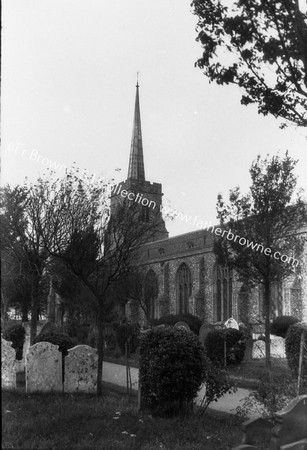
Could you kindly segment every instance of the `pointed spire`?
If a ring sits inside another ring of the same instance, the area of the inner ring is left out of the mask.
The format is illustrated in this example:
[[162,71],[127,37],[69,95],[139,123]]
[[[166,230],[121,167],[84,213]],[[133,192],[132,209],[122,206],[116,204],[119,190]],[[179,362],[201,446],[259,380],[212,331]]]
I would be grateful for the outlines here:
[[137,79],[135,106],[134,117],[131,146],[129,163],[128,174],[128,179],[136,180],[140,182],[144,182],[145,180],[144,160],[143,155],[142,135],[141,128],[140,108],[139,101],[139,84]]

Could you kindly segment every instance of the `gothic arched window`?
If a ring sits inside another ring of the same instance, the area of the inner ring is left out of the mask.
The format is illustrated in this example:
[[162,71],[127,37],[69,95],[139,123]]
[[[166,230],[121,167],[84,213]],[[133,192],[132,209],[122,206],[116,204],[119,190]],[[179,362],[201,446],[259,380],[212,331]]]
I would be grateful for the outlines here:
[[232,271],[227,267],[216,265],[214,271],[214,321],[225,321],[232,316],[232,281],[233,276]]
[[147,316],[147,319],[150,320],[155,318],[157,313],[156,308],[156,303],[158,296],[158,281],[157,277],[155,273],[152,269],[150,269],[147,274],[145,278],[144,287],[144,297]]
[[190,270],[188,266],[184,262],[178,269],[176,277],[177,304],[177,309],[178,313],[189,313],[189,298],[192,294],[192,282]]

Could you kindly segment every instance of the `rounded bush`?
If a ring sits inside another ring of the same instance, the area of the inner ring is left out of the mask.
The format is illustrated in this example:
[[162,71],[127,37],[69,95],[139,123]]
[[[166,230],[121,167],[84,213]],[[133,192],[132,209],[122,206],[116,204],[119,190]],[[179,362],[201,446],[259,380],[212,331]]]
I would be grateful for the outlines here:
[[236,365],[241,363],[244,357],[245,350],[246,346],[246,338],[243,331],[238,330],[230,328],[226,328],[224,329],[220,329],[209,331],[204,343],[206,351],[208,357],[215,365],[222,366],[225,364],[225,360],[224,356],[225,350],[225,340],[226,342],[226,365]]
[[275,318],[272,323],[270,329],[270,333],[277,336],[284,338],[285,338],[289,327],[294,324],[299,322],[299,321],[296,317],[292,316],[283,315]]
[[156,415],[173,415],[183,410],[186,406],[190,405],[192,401],[196,396],[206,376],[206,360],[203,347],[198,339],[193,333],[181,329],[163,328],[154,328],[144,333],[141,337],[139,350],[140,372],[142,399],[147,407]]
[[14,323],[7,328],[4,333],[3,336],[4,339],[12,342],[12,348],[14,348],[16,352],[16,359],[18,360],[22,360],[23,351],[23,347],[25,339],[25,331],[24,327],[20,324]]
[[181,314],[171,315],[173,314],[162,316],[161,318],[152,320],[151,324],[154,326],[163,325],[161,324],[166,325],[173,326],[178,322],[185,322],[189,325],[190,329],[194,333],[198,336],[199,335],[199,331],[202,324],[202,322],[198,317],[188,313],[183,313],[185,314]]
[[62,333],[55,333],[52,332],[44,334],[40,334],[36,336],[33,342],[33,344],[35,344],[39,342],[48,342],[58,346],[59,347],[59,351],[63,353],[64,356],[68,354],[68,349],[72,348],[76,345],[75,344],[74,340],[67,335],[66,335]]
[[287,333],[285,341],[285,345],[286,355],[289,367],[293,375],[296,377],[298,376],[299,361],[300,349],[300,345],[302,332],[305,332],[304,341],[303,363],[302,370],[302,374],[304,378],[307,377],[307,324],[297,323],[290,326]]

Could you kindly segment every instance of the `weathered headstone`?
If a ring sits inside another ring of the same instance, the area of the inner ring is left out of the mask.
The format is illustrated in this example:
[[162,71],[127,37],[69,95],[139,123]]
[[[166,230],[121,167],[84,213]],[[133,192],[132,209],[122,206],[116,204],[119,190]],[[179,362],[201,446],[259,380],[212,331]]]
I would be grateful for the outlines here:
[[68,350],[68,354],[65,358],[65,369],[64,392],[95,392],[97,385],[97,376],[98,358],[97,351],[98,350],[86,345],[80,345]]
[[190,331],[190,327],[189,326],[186,322],[180,321],[178,322],[174,325],[174,329],[185,329],[186,331]]
[[252,359],[258,359],[265,358],[265,342],[262,340],[258,340],[253,343],[252,354]]
[[200,327],[199,334],[199,338],[200,342],[204,345],[205,340],[208,334],[214,327],[212,325],[208,324],[204,324]]
[[[286,357],[285,352],[285,346],[284,339],[280,337],[275,337],[274,335],[274,337],[271,341],[271,357],[276,358],[284,358]],[[258,340],[253,343],[252,358],[254,359],[258,359],[265,358],[265,341],[261,340]]]
[[284,358],[286,357],[285,348],[285,339],[281,337],[277,337],[275,335],[273,339],[271,339],[271,356],[275,358]]
[[62,354],[58,350],[58,346],[52,344],[48,342],[40,342],[30,347],[26,356],[26,392],[30,393],[33,392],[61,392],[63,388],[62,381]]
[[230,318],[224,323],[226,324],[224,324],[226,328],[231,328],[239,330],[239,326],[237,322],[234,318]]
[[15,349],[11,348],[12,342],[4,340],[1,336],[1,351],[2,369],[1,373],[2,379],[2,388],[9,389],[16,389],[16,354]]

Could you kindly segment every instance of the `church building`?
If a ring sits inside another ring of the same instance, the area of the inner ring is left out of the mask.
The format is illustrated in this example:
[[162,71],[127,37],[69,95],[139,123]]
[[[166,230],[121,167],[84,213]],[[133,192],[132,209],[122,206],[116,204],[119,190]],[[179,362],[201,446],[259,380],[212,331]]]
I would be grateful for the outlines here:
[[[144,274],[143,296],[147,311],[147,318],[137,302],[129,301],[126,307],[126,314],[129,320],[143,322],[166,314],[189,313],[197,316],[204,322],[210,323],[223,322],[232,317],[238,322],[258,324],[264,322],[263,313],[263,289],[259,287],[251,289],[248,284],[238,280],[236,273],[228,268],[217,264],[213,248],[215,235],[211,229],[198,230],[172,237],[168,237],[160,206],[162,202],[162,185],[155,182],[151,183],[145,179],[145,171],[142,138],[139,93],[139,86],[137,82],[132,138],[127,180],[119,185],[128,192],[137,192],[141,200],[143,221],[150,221],[151,214],[160,214],[159,227],[151,240],[140,249],[139,264]],[[284,282],[273,286],[271,318],[281,315],[292,315],[307,322],[307,255],[305,251],[303,276],[290,278]],[[111,195],[111,211],[120,195],[118,191]]]

